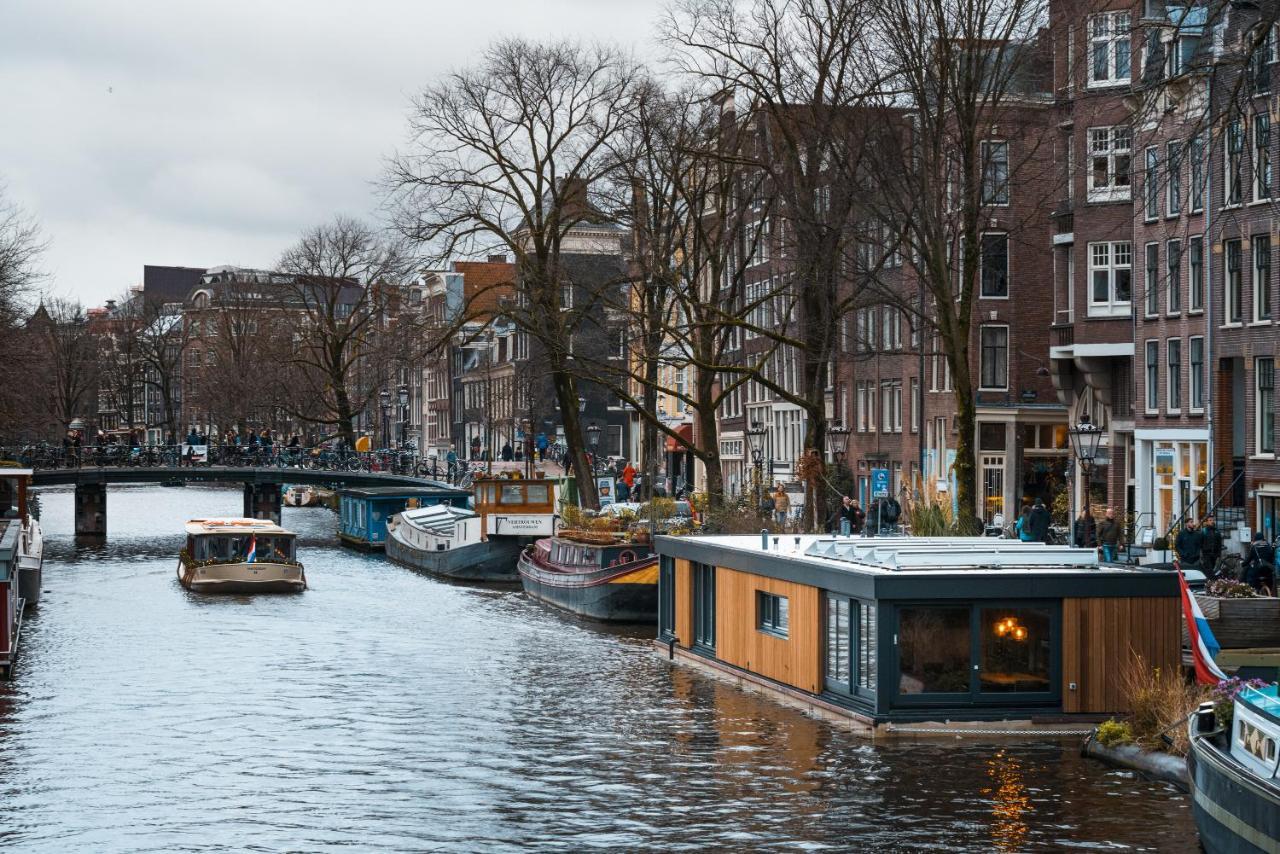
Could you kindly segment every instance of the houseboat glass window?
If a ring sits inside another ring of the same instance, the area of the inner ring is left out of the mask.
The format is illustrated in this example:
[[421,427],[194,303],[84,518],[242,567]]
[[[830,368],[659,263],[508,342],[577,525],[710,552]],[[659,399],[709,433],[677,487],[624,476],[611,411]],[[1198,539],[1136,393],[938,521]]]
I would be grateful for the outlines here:
[[544,504],[549,503],[549,497],[548,486],[543,484],[528,484],[526,488],[527,499],[529,504]]
[[675,574],[674,559],[663,556],[660,561],[659,578],[659,639],[669,640],[675,635]]
[[694,594],[694,645],[710,650],[714,650],[716,640],[715,636],[716,588],[715,567],[696,563],[693,566]]
[[503,504],[524,504],[524,499],[523,486],[519,484],[502,485],[499,501]]
[[852,663],[850,645],[851,631],[850,614],[851,602],[846,599],[833,597],[827,599],[827,622],[826,677],[828,686],[840,690],[846,689],[849,684]]
[[859,616],[858,629],[858,664],[856,686],[866,692],[874,694],[877,687],[877,621],[875,604],[870,602],[860,602],[856,608]]
[[1051,629],[1052,617],[1048,609],[1032,608],[983,608],[979,609],[979,628],[982,658],[979,663],[980,690],[985,693],[1046,693],[1051,691],[1050,670],[1052,651]]
[[787,597],[781,596],[763,591],[757,591],[757,626],[760,631],[785,638],[789,632],[789,601]]
[[949,606],[908,606],[898,609],[899,681],[899,693],[904,695],[948,693],[968,693],[970,689],[970,608]]

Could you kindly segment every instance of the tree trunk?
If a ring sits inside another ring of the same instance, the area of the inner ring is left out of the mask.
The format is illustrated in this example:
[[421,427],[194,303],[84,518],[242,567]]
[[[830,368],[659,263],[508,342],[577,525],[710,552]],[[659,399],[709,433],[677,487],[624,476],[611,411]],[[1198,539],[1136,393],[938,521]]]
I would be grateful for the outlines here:
[[352,425],[355,417],[350,399],[347,393],[344,382],[334,382],[335,415],[337,419],[337,433],[349,449],[355,449],[355,441],[354,430]]
[[594,478],[586,459],[586,455],[581,440],[581,423],[575,384],[572,375],[565,370],[552,368],[551,377],[560,406],[568,449],[581,503],[586,509],[599,510],[600,506]]
[[[724,504],[722,463],[718,451],[718,435],[715,409],[709,406],[698,406],[697,411],[699,440],[698,444],[703,450],[700,455],[695,455],[703,463],[706,481],[706,491],[709,507],[719,508]],[[713,400],[713,393],[710,388],[699,388],[699,400]]]
[[975,480],[977,471],[974,442],[976,411],[967,354],[961,353],[958,358],[953,358],[954,365],[952,370],[955,401],[957,412],[956,460],[954,464],[959,532],[963,534],[977,534],[982,532],[975,528],[975,520],[979,517]]
[[[645,418],[642,422],[642,445],[641,452],[643,457],[644,477],[643,501],[651,500],[654,494],[653,490],[658,468],[660,434],[657,425]],[[643,393],[645,411],[651,413],[657,412],[656,374],[657,370],[656,362],[649,360],[646,369],[647,378]]]

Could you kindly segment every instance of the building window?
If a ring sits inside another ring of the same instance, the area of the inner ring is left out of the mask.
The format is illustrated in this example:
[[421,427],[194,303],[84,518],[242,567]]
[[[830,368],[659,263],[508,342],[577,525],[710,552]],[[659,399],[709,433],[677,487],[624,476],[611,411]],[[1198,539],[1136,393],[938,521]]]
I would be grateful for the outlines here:
[[693,576],[693,600],[694,646],[709,650],[714,650],[716,641],[715,631],[716,617],[716,567],[694,562],[692,566]]
[[983,141],[981,148],[983,163],[982,203],[989,205],[1009,205],[1009,172],[1008,143],[1004,141]]
[[921,397],[920,379],[917,377],[912,377],[910,381],[910,431],[913,433],[918,433],[920,428],[920,411]]
[[1149,146],[1146,150],[1145,173],[1145,215],[1148,220],[1156,219],[1159,215],[1159,205],[1161,189],[1160,185],[1159,148]]
[[1090,61],[1089,85],[1104,85],[1128,82],[1131,74],[1130,16],[1128,12],[1109,12],[1089,17]]
[[1256,387],[1257,389],[1255,419],[1257,427],[1257,448],[1259,454],[1275,454],[1275,403],[1274,380],[1274,359],[1269,357],[1255,359]]
[[1003,390],[1008,388],[1008,326],[982,326],[980,332],[981,340],[980,383],[981,389],[994,390]]
[[1091,307],[1103,306],[1120,307],[1127,311],[1131,298],[1132,244],[1128,242],[1102,243],[1089,243],[1091,284],[1090,295]]
[[1196,412],[1203,411],[1204,405],[1204,337],[1194,337],[1189,340],[1189,377],[1190,409]]
[[1180,339],[1168,339],[1167,344],[1168,381],[1167,390],[1167,404],[1169,412],[1179,412],[1181,408],[1182,349]]
[[1203,205],[1205,184],[1204,163],[1204,155],[1205,147],[1203,138],[1197,137],[1190,141],[1190,209],[1194,212],[1202,211]]
[[1153,413],[1158,412],[1159,355],[1159,341],[1150,340],[1146,342],[1146,412]]
[[1126,200],[1130,198],[1131,184],[1131,130],[1126,125],[1089,129],[1090,169],[1088,175],[1088,201]]
[[877,686],[877,630],[876,607],[874,603],[828,594],[827,600],[825,659],[825,687],[838,693],[874,697]]
[[1271,252],[1270,237],[1266,235],[1255,235],[1252,239],[1254,258],[1254,320],[1258,322],[1270,320],[1272,316],[1271,299]]
[[1203,236],[1194,236],[1189,239],[1188,248],[1189,286],[1189,310],[1194,311],[1202,311],[1204,306],[1204,275]]
[[786,597],[757,590],[757,628],[762,632],[784,638],[788,637],[789,631],[789,601]]
[[1007,234],[988,234],[981,235],[981,296],[985,298],[1000,298],[1007,297],[1009,293],[1008,289],[1009,239]]
[[1145,311],[1147,316],[1157,315],[1158,311],[1158,299],[1159,285],[1158,281],[1159,269],[1159,245],[1155,243],[1148,243],[1145,248]]
[[573,305],[573,286],[570,284],[562,284],[560,292],[560,305],[561,309],[570,309]]
[[1238,323],[1242,320],[1241,290],[1242,286],[1241,277],[1241,243],[1239,239],[1224,241],[1224,248],[1226,275],[1224,300],[1226,321],[1230,323]]
[[1181,181],[1182,155],[1182,143],[1177,141],[1167,142],[1167,170],[1168,174],[1166,198],[1166,213],[1171,216],[1178,215],[1181,211],[1181,196],[1182,192]]
[[1182,277],[1181,273],[1182,261],[1182,254],[1181,241],[1177,239],[1167,241],[1166,247],[1167,283],[1167,312],[1171,314],[1180,313],[1182,305]]
[[1225,157],[1225,196],[1227,205],[1239,205],[1242,200],[1241,163],[1244,140],[1243,124],[1241,119],[1236,119],[1228,124],[1224,137]]
[[1253,163],[1253,196],[1255,201],[1270,199],[1272,192],[1272,174],[1270,142],[1270,119],[1268,113],[1256,113],[1253,122],[1254,140]]

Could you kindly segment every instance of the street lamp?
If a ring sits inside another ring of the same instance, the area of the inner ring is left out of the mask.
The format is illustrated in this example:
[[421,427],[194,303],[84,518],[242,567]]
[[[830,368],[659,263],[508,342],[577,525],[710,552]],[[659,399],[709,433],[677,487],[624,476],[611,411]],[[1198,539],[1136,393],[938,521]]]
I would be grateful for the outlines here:
[[748,443],[753,465],[755,469],[756,495],[756,508],[758,514],[761,504],[762,468],[764,445],[766,429],[760,421],[752,421],[749,428],[744,431],[747,437]]
[[597,424],[593,423],[586,428],[588,436],[588,442],[592,456],[592,475],[596,473],[598,458],[597,452],[600,439],[601,429]]
[[391,393],[385,388],[379,392],[379,398],[383,419],[383,439],[384,447],[390,445],[389,434],[389,426],[391,407]]
[[851,428],[846,427],[840,422],[835,422],[828,427],[826,435],[826,442],[828,454],[837,465],[842,462],[847,452],[847,445],[851,432]]
[[[1086,492],[1084,501],[1088,500],[1088,486],[1097,460],[1099,447],[1103,432],[1102,428],[1092,423],[1091,418],[1086,412],[1080,415],[1078,423],[1068,429],[1073,454],[1078,464]],[[1068,522],[1072,545],[1081,545],[1075,541],[1075,484],[1072,482],[1069,494],[1072,499]]]
[[397,395],[403,416],[401,421],[400,438],[400,446],[403,448],[405,441],[409,417],[408,411],[409,393],[409,385],[401,383],[397,389]]

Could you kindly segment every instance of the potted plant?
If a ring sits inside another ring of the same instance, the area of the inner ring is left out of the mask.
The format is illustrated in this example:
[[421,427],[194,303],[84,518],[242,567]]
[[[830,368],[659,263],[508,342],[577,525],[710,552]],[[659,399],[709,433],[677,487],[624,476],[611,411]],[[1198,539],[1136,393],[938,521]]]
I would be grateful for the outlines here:
[[1207,584],[1204,592],[1195,594],[1206,619],[1220,646],[1224,648],[1244,648],[1280,646],[1280,598],[1260,596],[1250,585],[1228,579],[1217,579]]

